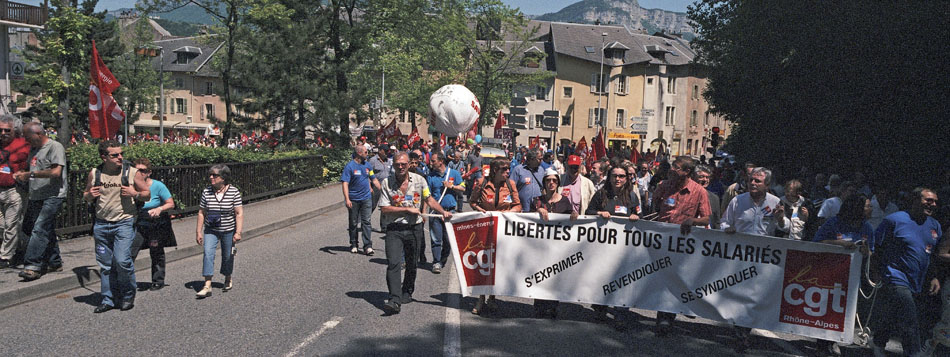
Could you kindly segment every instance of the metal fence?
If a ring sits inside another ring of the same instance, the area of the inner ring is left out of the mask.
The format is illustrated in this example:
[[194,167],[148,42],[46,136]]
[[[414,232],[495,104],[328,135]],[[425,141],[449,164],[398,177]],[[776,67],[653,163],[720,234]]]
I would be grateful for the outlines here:
[[[307,156],[302,157],[239,163],[226,163],[231,170],[231,183],[242,192],[242,197],[245,202],[316,186],[324,182],[324,156]],[[177,214],[197,212],[201,191],[210,184],[208,171],[212,164],[201,165],[167,166],[153,168],[152,178],[162,182],[168,187],[178,207],[169,213]],[[88,172],[68,172],[69,190],[62,210],[57,218],[57,236],[66,237],[91,231],[93,218],[89,213],[86,202],[81,197],[88,176]]]

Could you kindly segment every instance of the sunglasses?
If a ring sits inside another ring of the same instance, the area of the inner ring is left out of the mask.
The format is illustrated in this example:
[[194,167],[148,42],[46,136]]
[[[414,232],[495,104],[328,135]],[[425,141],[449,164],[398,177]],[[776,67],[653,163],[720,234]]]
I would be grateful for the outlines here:
[[12,132],[12,129],[10,129],[0,128],[0,133],[7,133]]
[[210,176],[212,178],[217,178],[222,177],[220,176],[222,175],[218,174],[211,173]]
[[111,158],[118,158],[123,156],[123,153],[116,153],[112,154],[106,154]]
[[614,177],[621,178],[627,178],[628,175],[624,174],[616,174],[618,175],[614,175]]

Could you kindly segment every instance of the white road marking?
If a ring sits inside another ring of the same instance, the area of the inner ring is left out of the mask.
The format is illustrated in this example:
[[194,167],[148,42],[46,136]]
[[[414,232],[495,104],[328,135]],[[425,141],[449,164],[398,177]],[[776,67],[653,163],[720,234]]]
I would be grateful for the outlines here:
[[449,357],[456,357],[461,356],[460,335],[460,287],[455,269],[445,269],[445,271],[451,275],[447,291],[448,293],[446,301],[444,339],[444,356]]
[[337,326],[341,321],[343,317],[335,317],[330,320],[324,323],[320,329],[316,331],[306,338],[303,342],[298,345],[291,351],[284,356],[289,357],[295,356],[302,350],[311,343],[328,330],[333,328]]
[[807,355],[801,351],[791,344],[772,332],[767,330],[757,329],[752,330],[761,336],[769,338],[771,342],[777,345],[790,354],[798,356],[802,356]]

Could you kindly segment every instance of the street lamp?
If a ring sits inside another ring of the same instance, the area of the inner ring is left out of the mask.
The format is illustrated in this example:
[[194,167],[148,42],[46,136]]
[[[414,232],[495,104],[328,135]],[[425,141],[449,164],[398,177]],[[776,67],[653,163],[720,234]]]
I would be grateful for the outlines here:
[[164,143],[164,107],[165,103],[164,96],[164,74],[163,67],[164,63],[163,58],[163,49],[160,45],[156,47],[141,47],[136,49],[136,54],[152,57],[158,56],[160,59],[160,75],[159,79],[160,87],[159,114],[160,144]]
[[[601,54],[600,65],[600,72],[598,80],[598,106],[597,110],[598,124],[599,126],[603,127],[604,131],[605,140],[606,142],[606,125],[604,116],[601,109],[601,101],[603,94],[604,90],[603,83],[603,77],[604,55],[606,45],[605,42],[606,36],[608,35],[605,31],[600,35],[602,35],[602,45],[600,53]],[[603,143],[605,147],[606,147],[606,143]]]

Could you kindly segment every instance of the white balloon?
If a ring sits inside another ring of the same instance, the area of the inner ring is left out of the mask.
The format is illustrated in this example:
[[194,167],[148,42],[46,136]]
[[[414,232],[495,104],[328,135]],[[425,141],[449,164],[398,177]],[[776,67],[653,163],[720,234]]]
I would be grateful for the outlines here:
[[461,85],[451,84],[442,87],[430,96],[430,108],[429,117],[430,125],[434,125],[437,131],[448,136],[454,136],[467,131],[477,122],[480,112],[480,105],[474,94],[467,88]]

